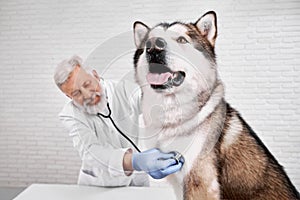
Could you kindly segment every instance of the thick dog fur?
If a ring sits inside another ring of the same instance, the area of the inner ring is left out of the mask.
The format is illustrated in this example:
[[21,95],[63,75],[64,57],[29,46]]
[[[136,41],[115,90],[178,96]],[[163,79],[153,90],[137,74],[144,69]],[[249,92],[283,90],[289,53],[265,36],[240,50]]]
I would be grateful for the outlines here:
[[[197,22],[188,24],[177,22],[169,24],[163,23],[151,28],[140,22],[134,24],[135,41],[137,48],[134,58],[137,82],[141,87],[143,93],[142,104],[145,124],[147,128],[147,148],[157,147],[166,152],[175,150],[182,153],[185,159],[185,163],[181,171],[167,177],[173,187],[178,199],[192,200],[197,199],[234,199],[241,200],[245,199],[254,200],[262,199],[273,200],[283,200],[300,199],[299,194],[287,176],[283,168],[272,155],[254,132],[238,113],[224,100],[224,88],[217,72],[216,56],[214,50],[217,33],[217,21],[215,12],[211,11],[202,16]],[[161,67],[172,72],[181,71],[185,72],[185,79],[181,85],[158,89],[153,88],[147,81],[146,77],[149,72],[149,66],[157,61],[158,65],[153,67]],[[160,48],[159,55],[148,55],[147,50],[153,42]],[[166,44],[155,43],[158,38],[163,38]]]

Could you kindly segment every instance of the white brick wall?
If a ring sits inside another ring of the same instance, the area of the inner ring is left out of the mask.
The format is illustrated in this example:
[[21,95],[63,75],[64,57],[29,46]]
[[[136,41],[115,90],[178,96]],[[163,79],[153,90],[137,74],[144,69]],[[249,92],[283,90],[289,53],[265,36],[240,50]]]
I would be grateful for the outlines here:
[[[211,1],[163,1],[159,0],[136,1],[113,1],[105,2],[89,0],[85,1],[54,1],[38,0],[20,1],[12,0],[10,1],[0,1],[0,155],[0,186],[26,186],[34,182],[59,183],[75,183],[80,163],[77,153],[73,150],[71,141],[57,118],[57,114],[67,100],[54,85],[52,76],[55,65],[61,60],[74,54],[86,57],[96,45],[122,32],[131,31],[134,20],[141,20],[152,26],[161,21],[194,21],[206,11],[213,10],[217,11],[219,32],[216,49],[221,77],[226,85],[226,96],[228,101],[237,108],[285,168],[295,185],[300,189],[300,88],[300,54],[300,1],[293,0]],[[112,67],[106,77],[117,78],[132,69],[131,55],[115,62],[122,70]]]

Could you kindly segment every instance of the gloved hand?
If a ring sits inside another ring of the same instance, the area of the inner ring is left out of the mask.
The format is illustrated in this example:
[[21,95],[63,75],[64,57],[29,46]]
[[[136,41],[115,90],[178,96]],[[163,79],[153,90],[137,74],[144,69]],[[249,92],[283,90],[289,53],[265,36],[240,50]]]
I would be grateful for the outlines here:
[[174,153],[162,153],[159,149],[155,148],[139,153],[134,153],[132,156],[132,165],[134,169],[135,170],[140,171],[144,171],[149,174],[152,178],[156,179],[160,179],[165,177],[166,176],[176,172],[182,168],[184,161],[183,159],[180,159],[178,163],[177,162],[174,158]]

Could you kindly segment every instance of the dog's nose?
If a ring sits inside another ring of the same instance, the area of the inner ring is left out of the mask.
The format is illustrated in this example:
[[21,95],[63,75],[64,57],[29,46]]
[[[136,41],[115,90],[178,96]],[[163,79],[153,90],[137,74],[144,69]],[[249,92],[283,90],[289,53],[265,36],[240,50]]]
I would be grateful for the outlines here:
[[146,45],[147,52],[156,51],[162,51],[166,49],[167,44],[165,40],[163,38],[159,37],[154,37],[156,38],[151,38],[147,40],[145,45]]
[[166,41],[162,38],[158,37],[159,38],[156,38],[154,45],[154,47],[158,50],[165,50],[166,45]]
[[147,40],[145,44],[146,50],[146,54],[147,60],[148,62],[153,64],[153,63],[162,65],[166,64],[166,52],[167,44],[165,40],[163,38],[159,37],[152,37]]

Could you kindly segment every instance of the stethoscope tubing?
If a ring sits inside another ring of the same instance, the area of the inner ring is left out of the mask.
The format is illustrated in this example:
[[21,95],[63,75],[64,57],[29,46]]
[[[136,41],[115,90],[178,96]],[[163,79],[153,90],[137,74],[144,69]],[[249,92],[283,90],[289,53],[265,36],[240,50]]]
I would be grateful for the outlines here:
[[109,118],[111,122],[118,132],[129,142],[130,142],[133,147],[139,152],[141,152],[140,150],[130,138],[125,134],[121,131],[115,123],[111,116],[111,112],[112,113],[108,102],[107,101],[107,106],[109,113],[106,115],[99,113],[97,113],[97,115],[100,119],[100,116],[104,118]]

